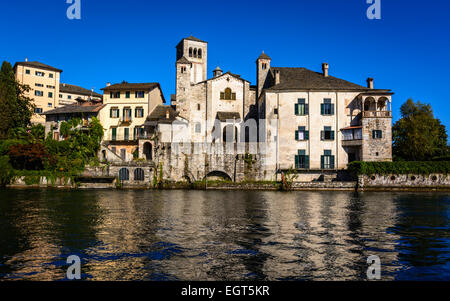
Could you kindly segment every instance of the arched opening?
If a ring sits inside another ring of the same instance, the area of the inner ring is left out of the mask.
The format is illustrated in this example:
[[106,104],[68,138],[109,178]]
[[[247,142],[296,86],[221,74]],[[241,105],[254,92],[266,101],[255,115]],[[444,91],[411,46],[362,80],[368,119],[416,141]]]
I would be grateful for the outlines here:
[[383,97],[379,98],[377,105],[377,110],[380,111],[388,111],[388,99],[386,97]]
[[376,102],[374,98],[373,97],[369,97],[365,100],[364,105],[364,111],[376,111]]
[[209,173],[208,173],[206,177],[206,180],[209,181],[232,181],[232,178],[226,173],[222,171],[213,171]]
[[194,49],[193,54],[194,58],[197,58],[197,49]]
[[123,168],[119,170],[119,180],[122,181],[129,181],[130,176],[129,171],[127,168]]
[[106,162],[107,160],[106,150],[102,150],[102,161]]
[[135,168],[134,175],[134,180],[137,181],[144,181],[145,177],[145,173],[143,169],[139,168],[137,168],[136,170]]
[[202,58],[202,49],[198,49],[198,58]]
[[228,125],[224,127],[223,132],[223,143],[239,142],[238,141],[238,130],[236,126],[232,125]]
[[191,48],[189,48],[189,57],[192,57],[193,55],[193,49]]
[[147,141],[144,145],[143,153],[147,161],[151,161],[152,159],[152,144],[148,142]]

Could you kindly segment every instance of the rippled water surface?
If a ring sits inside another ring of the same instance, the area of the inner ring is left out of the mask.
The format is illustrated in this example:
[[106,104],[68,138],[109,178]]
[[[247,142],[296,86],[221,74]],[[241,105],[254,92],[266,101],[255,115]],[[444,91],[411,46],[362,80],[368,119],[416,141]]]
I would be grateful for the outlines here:
[[367,256],[378,255],[381,259],[383,280],[450,280],[450,229],[449,225],[450,195],[442,193],[370,193],[356,194],[344,192],[289,192],[195,191],[114,191],[0,190],[0,279],[64,280],[68,265],[65,260],[71,255],[78,255],[82,259],[82,279],[99,280],[355,280],[366,279]]

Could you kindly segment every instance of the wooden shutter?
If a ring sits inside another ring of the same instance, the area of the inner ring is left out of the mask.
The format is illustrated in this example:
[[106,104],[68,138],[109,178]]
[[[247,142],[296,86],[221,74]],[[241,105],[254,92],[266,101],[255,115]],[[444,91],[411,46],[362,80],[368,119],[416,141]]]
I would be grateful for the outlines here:
[[297,169],[299,166],[299,160],[300,162],[299,158],[300,159],[298,155],[296,155],[295,158],[295,168]]
[[305,104],[305,115],[309,115],[309,104]]
[[333,140],[335,140],[335,131],[331,131],[330,135],[330,139]]
[[299,104],[295,104],[295,115],[299,115]]
[[295,131],[295,140],[298,141],[299,139],[299,132],[297,131]]
[[309,156],[305,156],[305,168],[308,169],[310,168]]
[[322,154],[321,159],[321,169],[324,169],[324,157]]
[[305,131],[305,140],[309,140],[309,131]]
[[334,169],[335,161],[335,156],[331,156],[330,159],[331,170],[332,169]]
[[375,139],[375,130],[373,130],[372,133],[372,139]]
[[335,105],[333,104],[331,104],[331,115],[332,115],[336,114],[334,113],[335,111]]
[[323,131],[321,131],[321,140],[324,140],[325,136],[325,132]]
[[321,115],[324,115],[324,104],[321,104]]

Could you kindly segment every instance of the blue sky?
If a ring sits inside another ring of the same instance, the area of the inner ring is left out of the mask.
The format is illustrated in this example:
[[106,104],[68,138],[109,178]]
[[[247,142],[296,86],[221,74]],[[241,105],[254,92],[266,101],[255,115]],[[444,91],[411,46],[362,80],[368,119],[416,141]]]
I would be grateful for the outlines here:
[[74,84],[99,91],[109,82],[160,82],[167,100],[175,90],[175,47],[182,38],[193,35],[208,42],[208,76],[212,76],[212,70],[219,64],[223,70],[239,74],[254,84],[256,71],[255,60],[263,50],[272,57],[272,66],[303,67],[319,71],[323,62],[329,62],[331,75],[364,85],[367,77],[375,77],[375,88],[388,88],[395,92],[393,103],[394,119],[399,119],[399,107],[408,97],[431,103],[437,117],[450,127],[450,97],[447,91],[450,85],[450,2],[446,0],[381,0],[381,20],[369,20],[366,16],[367,0],[338,0],[252,1],[248,0],[208,1],[158,1],[130,0],[126,1],[100,0],[81,0],[81,20],[69,20],[66,16],[67,0],[22,0],[18,1],[2,1],[0,5],[2,36],[0,44],[0,59],[14,63],[25,59],[36,60],[63,69],[62,82]]

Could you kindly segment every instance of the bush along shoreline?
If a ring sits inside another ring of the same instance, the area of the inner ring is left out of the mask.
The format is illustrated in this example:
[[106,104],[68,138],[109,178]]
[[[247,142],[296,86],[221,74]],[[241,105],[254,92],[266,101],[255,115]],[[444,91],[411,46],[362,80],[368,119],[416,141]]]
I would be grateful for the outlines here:
[[353,162],[348,165],[348,171],[357,176],[366,175],[405,175],[414,174],[419,175],[442,174],[446,175],[450,173],[450,161],[398,161],[396,162]]

